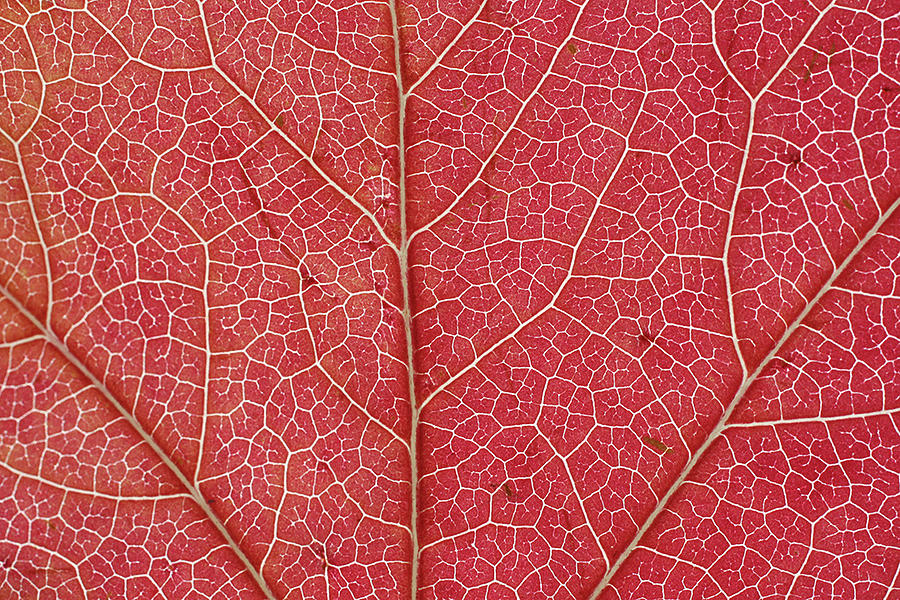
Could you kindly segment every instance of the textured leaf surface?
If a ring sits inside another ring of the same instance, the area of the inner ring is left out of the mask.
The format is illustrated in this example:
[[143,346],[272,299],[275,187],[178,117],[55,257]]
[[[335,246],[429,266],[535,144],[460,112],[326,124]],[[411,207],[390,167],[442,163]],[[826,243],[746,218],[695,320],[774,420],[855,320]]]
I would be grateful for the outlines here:
[[0,599],[498,599],[819,598],[900,599],[900,5],[895,0],[666,2],[594,0],[371,1],[3,0],[0,14]]

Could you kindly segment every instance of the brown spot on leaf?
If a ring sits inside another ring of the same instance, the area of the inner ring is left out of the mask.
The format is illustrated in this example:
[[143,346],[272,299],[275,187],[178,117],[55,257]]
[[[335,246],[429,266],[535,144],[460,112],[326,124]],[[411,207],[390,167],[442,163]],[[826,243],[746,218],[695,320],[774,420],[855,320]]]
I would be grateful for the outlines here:
[[805,82],[809,80],[813,74],[817,73],[819,55],[815,55],[811,60],[806,62],[805,65],[803,75],[803,81]]
[[657,439],[650,436],[644,435],[641,439],[644,444],[652,448],[660,454],[664,454],[670,452],[673,450],[661,441]]

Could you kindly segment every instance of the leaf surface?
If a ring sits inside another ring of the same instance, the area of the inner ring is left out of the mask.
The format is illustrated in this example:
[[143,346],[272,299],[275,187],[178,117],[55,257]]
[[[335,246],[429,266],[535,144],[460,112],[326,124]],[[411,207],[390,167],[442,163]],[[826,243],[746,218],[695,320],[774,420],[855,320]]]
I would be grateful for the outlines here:
[[388,599],[900,598],[900,67],[900,7],[893,0],[688,2],[525,0],[363,2],[176,0],[6,2],[0,12],[0,599]]

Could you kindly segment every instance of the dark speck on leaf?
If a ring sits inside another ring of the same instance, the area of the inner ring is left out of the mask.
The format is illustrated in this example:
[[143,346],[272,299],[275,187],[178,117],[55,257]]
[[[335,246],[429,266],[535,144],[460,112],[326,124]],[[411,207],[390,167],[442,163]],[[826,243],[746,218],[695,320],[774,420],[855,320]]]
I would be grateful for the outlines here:
[[567,50],[571,53],[569,54],[575,55],[578,49],[576,45],[577,44],[575,44],[571,42],[567,44]]
[[362,245],[372,251],[376,250],[378,247],[378,242],[376,238],[375,234],[370,233],[367,239],[361,241]]
[[802,163],[802,151],[795,148],[793,148],[778,156],[778,160],[783,163],[790,166],[796,166]]
[[663,454],[671,452],[671,448],[662,442],[650,436],[644,436],[641,438],[643,443],[649,446],[654,449],[657,453]]
[[812,58],[812,60],[806,63],[802,80],[806,82],[810,79],[812,74],[816,73],[818,69],[818,64],[819,56],[817,55]]
[[648,344],[651,345],[655,343],[657,336],[649,331],[650,330],[642,326],[640,329],[639,339]]
[[502,488],[504,492],[508,498],[512,498],[513,494],[513,492],[508,482],[504,482],[506,483],[503,483]]
[[284,114],[280,114],[275,118],[274,122],[275,126],[279,128],[283,128],[285,121]]
[[311,273],[305,265],[300,265],[300,273],[303,286],[313,286],[319,283],[318,279]]

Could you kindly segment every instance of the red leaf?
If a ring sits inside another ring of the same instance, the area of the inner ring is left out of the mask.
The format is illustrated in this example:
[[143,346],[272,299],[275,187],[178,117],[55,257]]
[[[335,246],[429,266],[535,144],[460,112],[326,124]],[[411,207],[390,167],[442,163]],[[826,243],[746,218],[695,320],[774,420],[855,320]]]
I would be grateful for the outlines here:
[[386,2],[25,2],[6,0],[0,12],[0,599],[427,599],[900,598],[900,7],[896,3],[754,2],[692,3],[500,0],[451,4]]

